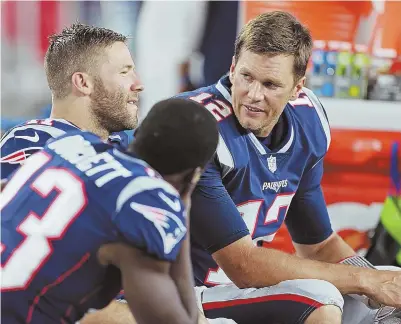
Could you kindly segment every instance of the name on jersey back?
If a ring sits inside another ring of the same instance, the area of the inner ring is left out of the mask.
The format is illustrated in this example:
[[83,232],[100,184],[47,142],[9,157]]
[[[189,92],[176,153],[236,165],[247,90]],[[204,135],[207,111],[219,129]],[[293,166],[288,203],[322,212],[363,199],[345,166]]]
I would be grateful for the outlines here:
[[101,187],[114,179],[121,177],[125,178],[131,176],[132,172],[127,169],[108,152],[102,152],[98,153],[88,140],[79,135],[66,137],[49,144],[48,147],[64,159],[75,165],[76,168],[83,172],[89,177],[99,177],[94,182],[97,187]]

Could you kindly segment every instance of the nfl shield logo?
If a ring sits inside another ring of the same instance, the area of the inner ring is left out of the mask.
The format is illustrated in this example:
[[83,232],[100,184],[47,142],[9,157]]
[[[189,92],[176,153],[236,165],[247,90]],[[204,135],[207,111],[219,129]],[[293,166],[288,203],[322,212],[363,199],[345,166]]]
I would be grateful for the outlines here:
[[271,156],[267,158],[268,167],[271,172],[273,173],[277,170],[276,157],[275,157],[271,155]]

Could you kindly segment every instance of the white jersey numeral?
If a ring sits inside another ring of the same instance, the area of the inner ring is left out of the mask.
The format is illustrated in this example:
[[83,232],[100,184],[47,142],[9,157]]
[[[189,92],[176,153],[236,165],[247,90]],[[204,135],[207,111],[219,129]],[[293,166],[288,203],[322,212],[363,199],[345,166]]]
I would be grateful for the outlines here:
[[[243,218],[252,237],[257,226],[259,212],[263,202],[263,200],[254,200],[252,201],[248,201],[237,206],[238,210]],[[287,213],[290,204],[295,194],[296,193],[289,193],[277,195],[267,212],[262,225],[268,225],[278,221],[279,213],[282,208],[285,208],[285,213]],[[205,282],[205,284],[213,285],[226,284],[231,283],[231,281],[222,269],[219,267],[216,269],[209,269]],[[275,233],[273,233],[265,237],[258,238],[258,240],[272,241],[274,237]]]
[[[59,193],[49,206],[43,215],[38,215],[31,211],[22,221],[16,229],[24,238],[2,265],[2,291],[25,289],[33,279],[35,275],[51,256],[53,249],[51,241],[61,239],[69,227],[87,205],[87,199],[83,182],[71,172],[65,169],[57,168],[48,168],[38,175],[31,185],[31,189],[44,198],[48,197],[50,193],[55,190]],[[49,159],[45,153],[38,153],[16,172],[2,193],[1,210],[10,202],[17,193],[39,168],[47,163]],[[2,243],[2,252],[8,247]]]
[[198,95],[193,97],[190,97],[190,99],[204,105],[207,110],[212,113],[212,114],[216,119],[219,122],[232,114],[232,110],[231,107],[221,100],[213,100],[208,103],[205,106],[204,102],[208,99],[212,97],[214,95],[207,93],[202,93]]

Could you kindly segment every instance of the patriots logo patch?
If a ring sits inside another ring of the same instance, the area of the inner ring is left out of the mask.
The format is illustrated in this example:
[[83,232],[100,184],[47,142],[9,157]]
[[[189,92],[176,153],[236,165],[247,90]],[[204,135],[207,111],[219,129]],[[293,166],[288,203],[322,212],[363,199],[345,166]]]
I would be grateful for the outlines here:
[[182,239],[184,237],[187,230],[181,219],[174,214],[168,211],[163,209],[137,203],[133,202],[129,205],[132,209],[141,214],[147,219],[153,223],[155,227],[159,232],[163,242],[164,250],[164,254],[169,254],[173,249]]
[[42,147],[30,147],[28,148],[22,149],[14,152],[5,156],[2,156],[0,160],[1,163],[17,164],[21,164],[22,163],[31,155],[42,149]]

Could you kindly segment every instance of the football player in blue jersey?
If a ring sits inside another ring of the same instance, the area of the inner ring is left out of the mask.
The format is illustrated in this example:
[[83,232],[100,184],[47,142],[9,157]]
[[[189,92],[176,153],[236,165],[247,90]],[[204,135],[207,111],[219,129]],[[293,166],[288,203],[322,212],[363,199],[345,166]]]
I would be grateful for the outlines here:
[[[395,319],[396,308],[377,307],[381,304],[401,308],[401,271],[379,271],[365,259],[357,255],[332,229],[321,186],[323,159],[329,147],[331,138],[328,119],[321,103],[312,91],[304,87],[306,70],[313,44],[309,31],[290,14],[276,11],[262,14],[246,24],[237,37],[234,55],[229,73],[213,85],[178,95],[203,104],[218,121],[220,138],[216,156],[203,174],[192,196],[191,231],[191,251],[198,297],[207,318],[224,317],[233,319],[239,324],[280,323],[370,323]],[[298,255],[292,255],[270,248],[269,244],[285,221]]]
[[77,23],[50,37],[50,43],[45,58],[45,69],[50,90],[52,94],[52,109],[50,118],[43,120],[32,120],[12,128],[1,139],[1,175],[3,179],[10,174],[29,156],[42,148],[49,139],[59,136],[68,131],[80,129],[90,131],[105,139],[123,148],[127,148],[128,136],[124,131],[136,128],[139,94],[144,89],[136,72],[133,60],[126,44],[127,37],[108,29],[83,25]]
[[143,122],[136,140],[127,153],[122,152],[92,133],[80,131],[71,132],[49,142],[45,148],[31,157],[12,175],[1,194],[1,238],[2,286],[1,320],[6,324],[27,323],[35,324],[74,323],[88,311],[106,306],[123,287],[127,301],[138,323],[196,323],[198,310],[193,289],[194,283],[190,260],[190,245],[186,234],[191,193],[203,169],[215,152],[218,141],[217,121],[199,104],[180,99],[168,99],[155,105]]
[[[309,31],[290,14],[283,12],[271,12],[260,15],[245,25],[236,40],[234,56],[228,76],[223,77],[217,84],[179,95],[203,104],[219,121],[220,141],[216,156],[206,170],[193,193],[191,227],[192,241],[192,260],[197,285],[212,287],[203,291],[201,298],[206,317],[222,316],[234,319],[238,323],[261,323],[267,319],[282,323],[373,323],[374,319],[383,318],[388,309],[372,310],[359,300],[369,303],[367,296],[376,304],[401,307],[401,271],[378,271],[362,257],[358,256],[332,229],[320,183],[323,172],[323,159],[330,145],[330,130],[326,114],[320,101],[310,90],[304,87],[306,70],[313,44]],[[268,247],[284,221],[289,229],[297,255],[290,255]],[[255,290],[237,288],[261,288]],[[342,316],[343,300],[345,304]]]

